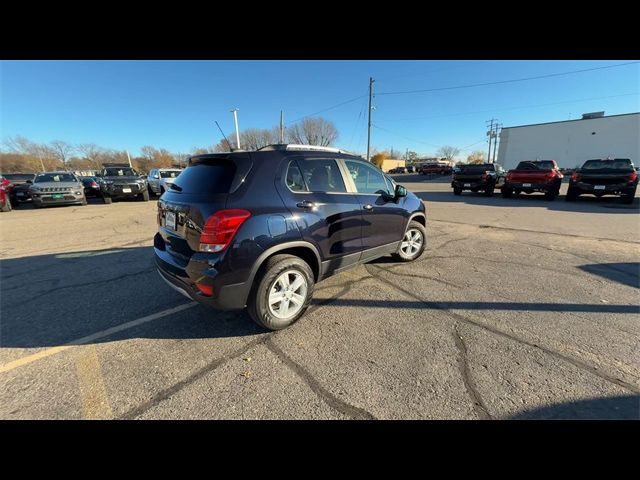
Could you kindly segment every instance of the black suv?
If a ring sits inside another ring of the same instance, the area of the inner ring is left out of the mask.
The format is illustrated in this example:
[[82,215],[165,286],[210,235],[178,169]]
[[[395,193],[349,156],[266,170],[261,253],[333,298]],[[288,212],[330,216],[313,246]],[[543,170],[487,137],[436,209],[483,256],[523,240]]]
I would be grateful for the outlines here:
[[413,261],[422,254],[426,243],[426,212],[423,202],[370,163],[337,149],[291,145],[272,145],[256,151],[198,155],[190,158],[188,166],[158,201],[158,231],[154,238],[155,259],[160,275],[172,286],[189,298],[222,310],[238,310],[248,306],[249,315],[266,329],[277,330],[291,325],[303,315],[311,300],[315,283],[334,274],[391,253],[400,261]]
[[130,198],[134,197],[148,202],[149,198],[148,184],[146,179],[134,169],[127,164],[111,163],[105,163],[102,170],[98,176],[100,180],[100,191],[105,203],[112,203],[113,198]]

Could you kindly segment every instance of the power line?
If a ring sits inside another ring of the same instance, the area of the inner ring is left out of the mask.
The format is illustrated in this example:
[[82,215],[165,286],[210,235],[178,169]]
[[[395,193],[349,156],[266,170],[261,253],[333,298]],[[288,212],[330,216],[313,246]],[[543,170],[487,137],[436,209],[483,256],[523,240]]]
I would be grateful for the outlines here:
[[379,125],[373,124],[372,125],[372,126],[380,130],[382,130],[407,140],[415,142],[434,147],[440,148],[443,145],[438,145],[432,144],[418,140],[413,138],[407,137],[403,135],[378,126]]
[[286,123],[288,125],[292,124],[309,117],[328,111],[339,107],[355,101],[359,99],[368,96],[366,95],[361,95],[332,106],[324,109],[304,116],[291,121]]
[[379,93],[376,95],[393,95],[404,94],[421,93],[438,91],[460,89],[509,83],[519,82],[554,77],[586,72],[599,70],[613,68],[640,63],[637,61],[618,64],[571,71],[523,78],[497,81],[491,82],[464,85],[449,87],[443,87],[437,88],[406,91],[388,92]]
[[383,120],[378,121],[385,122],[418,121],[419,120],[457,116],[506,111],[520,109],[535,108],[539,107],[581,102],[629,96],[638,96],[640,93],[636,92],[637,93],[630,93],[608,96],[579,99],[557,102],[522,106],[502,108],[503,109],[493,109],[478,111],[459,112],[450,114],[436,115],[421,117],[416,117],[399,119]]

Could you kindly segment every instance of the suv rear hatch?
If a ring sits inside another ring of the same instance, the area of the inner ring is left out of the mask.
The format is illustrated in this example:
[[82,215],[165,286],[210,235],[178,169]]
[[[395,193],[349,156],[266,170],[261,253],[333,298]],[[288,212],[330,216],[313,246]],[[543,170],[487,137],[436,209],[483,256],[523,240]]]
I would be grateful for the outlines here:
[[467,166],[462,166],[458,172],[454,173],[453,180],[461,182],[480,182],[486,178],[482,176],[488,171],[493,171],[493,167],[485,165],[465,165]]
[[161,245],[155,244],[156,248],[167,251],[178,265],[184,267],[195,252],[201,251],[200,240],[208,220],[216,213],[226,208],[228,196],[239,188],[251,169],[252,162],[249,154],[232,153],[234,154],[214,154],[192,157],[187,168],[178,176],[158,202],[157,220],[158,224],[158,232],[162,240]]

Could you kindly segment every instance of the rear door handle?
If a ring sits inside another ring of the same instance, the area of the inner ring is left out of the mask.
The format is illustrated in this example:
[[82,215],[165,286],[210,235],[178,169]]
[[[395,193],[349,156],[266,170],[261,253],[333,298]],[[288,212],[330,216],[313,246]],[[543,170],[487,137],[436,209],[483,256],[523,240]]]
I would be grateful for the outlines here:
[[369,211],[373,209],[373,206],[370,204],[366,204],[368,205],[364,205],[363,208],[364,209]]
[[297,203],[297,207],[306,209],[310,209],[315,207],[315,205],[314,203],[307,200]]

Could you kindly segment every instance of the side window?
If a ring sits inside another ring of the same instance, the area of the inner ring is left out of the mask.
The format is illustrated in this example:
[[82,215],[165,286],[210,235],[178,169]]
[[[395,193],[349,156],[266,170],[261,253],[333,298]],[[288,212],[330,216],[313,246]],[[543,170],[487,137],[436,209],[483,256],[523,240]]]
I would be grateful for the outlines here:
[[287,185],[292,191],[297,192],[307,192],[308,190],[304,182],[302,174],[299,168],[295,162],[290,162],[287,173],[286,181]]
[[346,189],[340,170],[337,163],[334,159],[298,159],[297,162],[308,190],[314,192],[345,193]]
[[345,160],[348,169],[354,181],[358,193],[377,194],[393,194],[388,185],[383,174],[375,168],[365,163],[351,160]]

